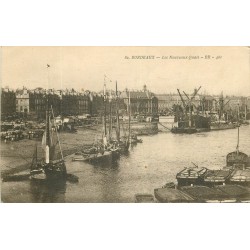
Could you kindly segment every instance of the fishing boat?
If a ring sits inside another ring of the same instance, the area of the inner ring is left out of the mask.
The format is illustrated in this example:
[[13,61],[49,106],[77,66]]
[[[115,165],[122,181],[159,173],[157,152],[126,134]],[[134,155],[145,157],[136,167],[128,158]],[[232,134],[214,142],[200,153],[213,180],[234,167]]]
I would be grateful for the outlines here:
[[[104,112],[103,121],[103,132],[102,139],[98,141],[94,144],[92,148],[83,150],[83,151],[78,152],[72,157],[72,161],[83,161],[91,163],[93,163],[112,162],[112,160],[116,160],[119,155],[119,152],[117,147],[115,143],[111,143],[111,132],[112,126],[111,122],[111,118],[110,116],[109,131],[109,139],[108,136],[107,130],[106,111],[106,103],[107,99],[106,92],[106,84],[104,84],[103,95]],[[110,108],[111,110],[111,106],[110,104]]]
[[[116,115],[118,114],[117,118],[116,116],[117,124],[118,128],[116,128],[116,134],[117,140],[114,140],[112,136],[112,127],[113,129],[112,120],[112,93],[110,89],[109,102],[109,129],[107,147],[108,151],[111,151],[112,155],[112,158],[114,161],[118,159],[120,155],[119,141],[119,137],[117,136],[118,132],[117,129],[120,129],[119,124],[119,114],[118,99],[117,82],[116,83],[116,98],[115,102],[116,106]],[[105,111],[106,113],[106,109],[105,107]],[[120,135],[120,132],[119,133]]]
[[37,147],[37,146],[36,144],[35,151],[33,156],[32,165],[31,163],[30,177],[33,179],[38,179],[45,180],[46,178],[45,170],[42,163],[40,162],[38,162]]
[[[67,176],[66,166],[64,160],[62,152],[59,138],[57,129],[54,123],[52,127],[52,117],[54,119],[53,109],[49,107],[49,101],[47,100],[46,120],[46,124],[45,131],[43,135],[42,143],[42,147],[45,153],[42,160],[38,161],[37,152],[37,147],[36,147],[34,155],[31,166],[30,174],[30,178],[32,179],[61,180],[66,180]],[[56,147],[58,143],[60,151],[60,157],[58,160],[56,153]]]
[[207,168],[199,168],[199,167],[195,165],[195,167],[187,167],[177,173],[176,177],[178,184],[178,186],[183,186],[196,185],[200,185],[204,184],[204,177],[207,171]]
[[[124,154],[128,153],[130,145],[131,139],[131,127],[130,122],[131,124],[130,118],[131,120],[130,111],[130,93],[129,96],[128,107],[129,113],[128,132],[128,136],[125,131],[122,137],[121,134],[120,122],[119,111],[119,100],[117,83],[116,81],[116,141],[118,148],[119,152],[123,154],[126,153]],[[124,127],[123,130],[124,132]]]
[[100,152],[92,154],[83,154],[75,155],[72,159],[72,161],[83,161],[93,163],[98,163],[108,161],[110,161],[112,156],[112,152],[110,151],[103,151],[103,153]]

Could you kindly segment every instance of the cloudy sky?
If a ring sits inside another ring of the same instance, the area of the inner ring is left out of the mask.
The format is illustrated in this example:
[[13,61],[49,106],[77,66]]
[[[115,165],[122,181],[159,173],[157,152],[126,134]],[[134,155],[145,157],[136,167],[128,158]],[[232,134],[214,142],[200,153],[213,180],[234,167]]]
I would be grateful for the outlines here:
[[[248,47],[1,47],[2,67],[2,87],[8,86],[11,88],[16,88],[24,86],[31,88],[39,87],[60,89],[61,88],[71,88],[98,91],[102,89],[105,75],[111,80],[107,80],[107,88],[115,88],[115,81],[117,80],[119,89],[122,90],[126,88],[133,89],[141,89],[144,84],[152,91],[158,93],[163,93],[176,92],[177,88],[191,93],[195,87],[202,86],[201,91],[211,94],[220,94],[222,90],[224,94],[250,96],[250,60]],[[154,59],[132,59],[133,56],[154,56]],[[50,64],[49,73],[46,64]],[[210,59],[205,58],[210,55]]]

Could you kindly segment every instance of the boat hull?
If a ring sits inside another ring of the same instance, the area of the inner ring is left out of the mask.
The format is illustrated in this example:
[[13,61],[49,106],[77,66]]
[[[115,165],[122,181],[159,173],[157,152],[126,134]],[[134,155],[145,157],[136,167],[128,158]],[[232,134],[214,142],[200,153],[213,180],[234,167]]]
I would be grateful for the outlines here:
[[249,167],[250,169],[250,164],[248,155],[242,152],[238,151],[236,151],[229,153],[226,157],[226,163],[228,167],[231,166],[235,168],[244,169]]
[[175,134],[192,134],[197,133],[197,129],[195,128],[179,128],[175,127],[171,129],[171,132]]
[[182,186],[199,185],[203,185],[204,183],[204,177],[207,171],[207,169],[205,168],[194,168],[188,167],[190,168],[185,168],[176,175],[176,178],[178,182],[178,186]]
[[154,192],[155,197],[159,202],[164,203],[187,203],[194,202],[194,199],[188,195],[184,193],[180,190],[171,188],[157,188],[159,189],[155,189]]
[[178,186],[183,186],[198,185],[203,185],[204,183],[204,178],[202,177],[195,178],[189,177],[177,177]]
[[[110,161],[112,161],[112,154],[114,154],[110,151],[105,151],[103,154],[99,153],[98,154],[84,155],[78,155],[72,158],[72,161],[81,161],[93,163],[100,163]],[[113,153],[116,154],[116,153],[117,152]]]
[[241,185],[250,186],[250,170],[246,169],[247,170],[234,170],[229,181],[230,184],[236,184]]
[[45,169],[46,179],[51,180],[65,180],[67,179],[67,175],[66,166],[64,161],[60,161],[56,162],[53,162],[46,165],[45,164]]
[[208,170],[204,177],[204,183],[206,186],[223,185],[229,183],[229,179],[231,176],[232,171],[229,169],[222,169],[220,170]]
[[234,124],[225,124],[221,123],[219,124],[211,124],[210,126],[210,130],[213,131],[221,130],[234,129],[238,126]]

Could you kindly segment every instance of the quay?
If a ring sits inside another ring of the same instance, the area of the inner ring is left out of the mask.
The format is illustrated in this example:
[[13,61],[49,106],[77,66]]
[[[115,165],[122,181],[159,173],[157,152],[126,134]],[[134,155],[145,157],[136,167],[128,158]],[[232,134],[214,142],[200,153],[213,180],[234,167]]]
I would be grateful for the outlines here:
[[[1,173],[2,177],[10,174],[14,174],[29,168],[32,161],[35,146],[41,142],[41,138],[26,138],[16,141],[7,141],[6,143],[2,140],[1,147]],[[64,132],[60,132],[62,151],[65,157],[73,154],[80,150],[88,147],[92,145],[96,137],[102,133],[102,124],[93,124],[95,125],[77,127],[77,133]],[[131,131],[136,134],[141,135],[150,135],[158,133],[158,124],[155,122],[143,122],[139,123],[134,121],[131,125]],[[42,150],[38,148],[38,157],[42,157]],[[123,126],[127,126],[126,122]]]
[[[41,140],[42,139],[38,140],[34,138],[35,139],[23,139],[19,141],[9,142],[6,143],[2,142],[1,145],[1,173],[2,177],[6,175],[11,174],[17,173],[23,170],[30,168],[33,156],[34,151],[36,144],[40,144]],[[64,157],[70,155],[76,152],[80,149],[88,146],[93,144],[93,141],[97,133],[101,133],[101,125],[97,125],[90,129],[82,128],[78,128],[77,133],[73,133],[63,132],[60,133],[60,138],[62,138],[62,142],[61,144]],[[42,157],[42,149],[38,149],[38,157]]]

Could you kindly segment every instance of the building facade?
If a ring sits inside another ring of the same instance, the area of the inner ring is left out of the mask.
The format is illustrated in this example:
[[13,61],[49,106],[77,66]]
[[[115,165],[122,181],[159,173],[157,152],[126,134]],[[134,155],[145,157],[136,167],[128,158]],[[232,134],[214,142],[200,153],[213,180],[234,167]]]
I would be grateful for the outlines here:
[[1,91],[1,116],[4,117],[10,116],[14,114],[16,111],[16,93],[8,88],[2,88]]
[[181,103],[180,97],[176,94],[155,94],[155,96],[158,100],[158,113],[161,115],[166,115],[171,113],[174,105],[180,105]]
[[123,101],[125,105],[127,113],[128,113],[129,101],[129,96],[130,98],[131,115],[138,115],[136,114],[145,115],[157,115],[158,113],[158,100],[156,96],[151,92],[147,90],[144,89],[143,91],[130,91],[126,90],[122,92],[120,98],[124,100]]
[[29,101],[29,93],[27,88],[23,87],[23,89],[17,90],[16,93],[16,114],[17,112],[20,116],[27,117],[27,114],[28,116],[30,110]]

